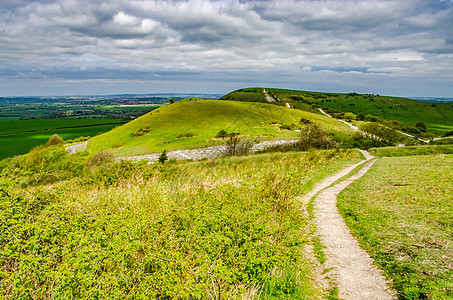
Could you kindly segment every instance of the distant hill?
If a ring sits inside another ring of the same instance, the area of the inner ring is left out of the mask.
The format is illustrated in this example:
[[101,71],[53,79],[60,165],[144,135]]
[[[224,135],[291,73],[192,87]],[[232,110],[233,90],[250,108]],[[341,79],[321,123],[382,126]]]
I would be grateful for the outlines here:
[[186,99],[162,107],[111,131],[93,138],[89,144],[89,152],[96,152],[102,149],[126,156],[169,150],[200,147],[223,143],[223,140],[215,137],[220,130],[224,130],[229,133],[236,133],[253,138],[266,139],[288,139],[295,138],[298,134],[293,130],[301,127],[301,118],[307,119],[322,125],[330,134],[338,136],[345,136],[352,133],[352,129],[348,126],[325,116],[304,111],[260,103],[194,99]]
[[[386,120],[396,120],[403,123],[414,124],[419,121],[423,121],[431,132],[441,134],[453,129],[453,103],[446,103],[430,102],[398,97],[384,96],[371,94],[343,93],[328,93],[280,89],[266,88],[267,93],[276,100],[273,104],[285,106],[287,103],[296,108],[308,111],[316,112],[317,107],[332,109],[344,112],[351,112],[355,114],[360,114],[371,115],[382,118]],[[247,88],[237,90],[227,94],[219,99],[225,100],[238,101],[263,102],[269,102],[265,95],[263,88]]]

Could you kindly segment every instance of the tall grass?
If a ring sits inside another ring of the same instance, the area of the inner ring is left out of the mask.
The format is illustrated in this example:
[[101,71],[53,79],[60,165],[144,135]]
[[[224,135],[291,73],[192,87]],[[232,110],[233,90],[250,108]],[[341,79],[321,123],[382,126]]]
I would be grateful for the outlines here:
[[313,297],[318,293],[312,284],[307,263],[300,250],[309,238],[306,227],[308,221],[301,212],[302,207],[295,197],[304,193],[317,181],[345,165],[359,159],[356,152],[334,150],[321,152],[269,154],[246,157],[235,157],[197,162],[149,165],[145,163],[113,162],[108,161],[86,165],[82,175],[49,184],[22,185],[22,190],[16,184],[31,175],[26,171],[29,166],[20,161],[0,166],[3,170],[0,186],[0,235],[1,294],[12,299],[35,298],[110,298],[205,299],[236,298],[248,295],[253,298],[289,297]]

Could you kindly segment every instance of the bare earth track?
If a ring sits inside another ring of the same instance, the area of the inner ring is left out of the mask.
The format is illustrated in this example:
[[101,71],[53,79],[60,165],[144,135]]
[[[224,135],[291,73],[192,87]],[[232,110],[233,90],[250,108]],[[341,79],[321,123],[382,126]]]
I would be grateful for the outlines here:
[[338,211],[336,205],[337,195],[353,182],[361,177],[369,170],[376,160],[367,151],[361,151],[366,159],[366,165],[359,171],[349,178],[333,186],[329,187],[332,183],[351,172],[354,168],[359,166],[362,162],[344,169],[338,173],[328,178],[316,186],[312,192],[303,199],[307,201],[320,191],[314,202],[315,223],[322,242],[326,248],[326,262],[324,266],[326,270],[330,270],[328,275],[334,278],[336,284],[339,290],[339,295],[341,299],[396,299],[394,292],[390,290],[385,279],[377,268],[370,257],[359,245],[350,232]]

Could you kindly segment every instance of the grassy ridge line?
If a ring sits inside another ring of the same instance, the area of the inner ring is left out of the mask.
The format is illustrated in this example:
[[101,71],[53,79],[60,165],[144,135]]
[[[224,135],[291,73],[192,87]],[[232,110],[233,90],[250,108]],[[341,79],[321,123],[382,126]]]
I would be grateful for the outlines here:
[[[91,139],[89,151],[96,152],[102,149],[114,152],[122,156],[138,155],[166,150],[186,149],[213,145],[224,142],[213,138],[221,129],[230,132],[236,132],[254,138],[269,138],[291,139],[297,135],[294,131],[280,129],[278,124],[273,125],[270,123],[291,124],[299,124],[300,118],[306,118],[318,123],[329,132],[335,135],[344,137],[353,132],[348,126],[340,124],[335,120],[320,115],[261,103],[191,99],[187,99],[162,107],[107,133]],[[151,128],[151,132],[139,138],[131,136],[136,131],[147,127]],[[189,133],[194,136],[188,138],[176,138]]]
[[[308,111],[316,112],[313,105],[335,109],[345,112],[351,112],[355,114],[368,114],[383,118],[387,120],[396,120],[405,123],[409,123],[413,125],[419,121],[425,122],[428,127],[428,130],[438,134],[443,134],[448,131],[453,129],[453,103],[436,103],[419,101],[406,98],[352,93],[347,94],[315,92],[270,88],[265,89],[283,101],[281,102],[272,103],[278,105],[285,105],[285,103],[290,103],[296,108]],[[233,91],[220,99],[227,100],[262,102],[266,102],[261,88],[250,88]]]
[[453,257],[451,250],[453,246],[451,237],[453,233],[453,190],[451,184],[453,180],[453,155],[438,154],[401,157],[384,157],[378,160],[373,168],[338,196],[338,206],[353,234],[358,237],[360,243],[370,254],[385,272],[386,276],[393,280],[393,285],[402,299],[453,299],[453,271],[452,267]]

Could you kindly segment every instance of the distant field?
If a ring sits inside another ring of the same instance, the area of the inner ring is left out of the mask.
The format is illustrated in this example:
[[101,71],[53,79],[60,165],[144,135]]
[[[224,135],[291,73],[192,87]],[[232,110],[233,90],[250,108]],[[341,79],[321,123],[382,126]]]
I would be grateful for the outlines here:
[[[130,156],[160,151],[208,146],[225,142],[224,140],[214,138],[221,129],[231,133],[239,133],[250,138],[269,139],[279,138],[284,139],[293,139],[297,137],[297,133],[292,130],[283,129],[279,127],[286,124],[294,129],[302,127],[301,118],[305,118],[321,125],[328,132],[335,136],[344,137],[354,132],[350,127],[331,118],[321,115],[294,109],[260,103],[193,99],[186,99],[158,109],[132,121],[117,129],[92,139],[89,145],[90,152],[96,152],[102,149],[115,152],[119,155]],[[139,137],[133,135],[144,128],[151,132]]]
[[0,122],[0,159],[26,153],[35,146],[46,143],[50,136],[54,134],[59,134],[64,140],[73,139],[82,136],[94,136],[100,133],[106,132],[117,126],[123,125],[125,121],[114,119],[64,119],[62,120],[30,120],[8,121]]
[[339,209],[354,235],[358,237],[360,243],[371,255],[392,281],[401,299],[453,299],[453,181],[453,155],[438,154],[401,157],[386,157],[379,159],[368,173],[339,195]]

